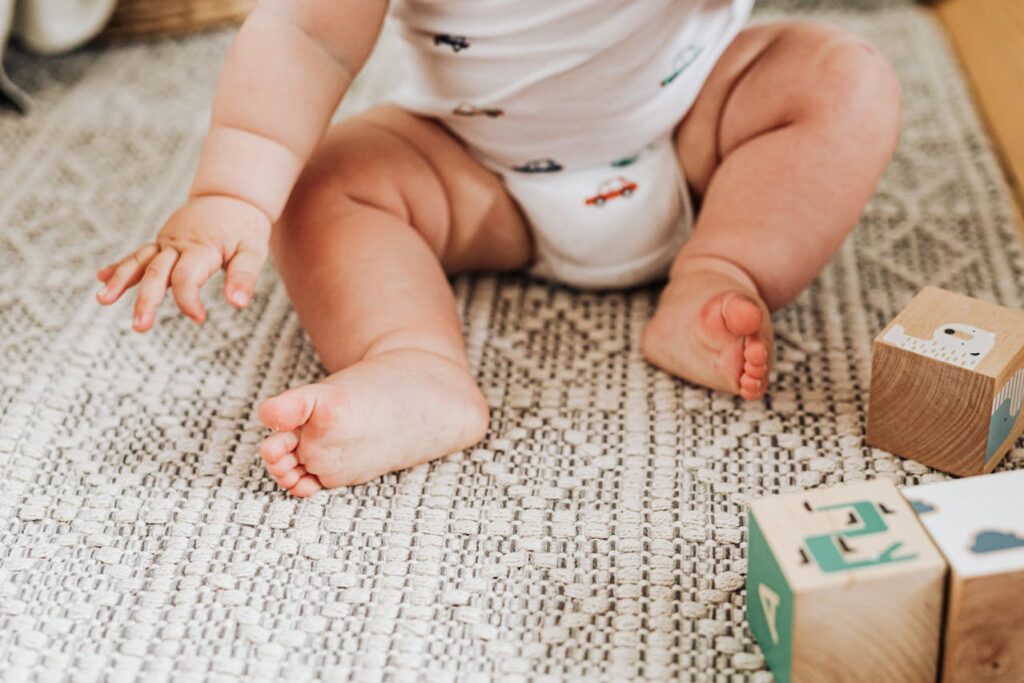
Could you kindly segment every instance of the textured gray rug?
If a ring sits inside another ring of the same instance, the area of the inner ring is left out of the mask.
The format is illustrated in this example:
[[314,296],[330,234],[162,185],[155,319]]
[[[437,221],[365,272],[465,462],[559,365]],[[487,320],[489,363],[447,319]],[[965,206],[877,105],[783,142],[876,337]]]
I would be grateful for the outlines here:
[[[260,467],[254,446],[263,435],[254,411],[262,398],[322,374],[274,273],[266,273],[253,308],[234,314],[209,289],[210,321],[200,330],[165,304],[155,334],[133,335],[126,305],[103,311],[93,304],[93,268],[149,237],[185,193],[206,121],[210,94],[229,34],[83,53],[40,65],[16,59],[10,71],[36,98],[30,119],[0,113],[0,676],[5,680],[239,680],[243,679],[464,680],[656,679],[763,682],[770,679],[744,622],[745,502],[766,493],[879,477],[914,483],[942,476],[864,445],[871,336],[926,282],[1018,307],[1024,298],[1021,256],[1000,177],[960,76],[937,27],[921,11],[893,6],[864,13],[827,15],[878,42],[899,67],[906,95],[905,131],[898,155],[855,236],[810,291],[778,316],[781,350],[773,391],[764,402],[747,404],[675,381],[642,362],[637,341],[656,300],[655,290],[599,295],[546,287],[517,277],[457,280],[472,363],[493,408],[493,427],[480,448],[370,484],[297,502],[280,493]],[[1017,448],[1003,468],[1024,468],[1024,449]],[[375,80],[349,106],[361,106],[379,85]]]

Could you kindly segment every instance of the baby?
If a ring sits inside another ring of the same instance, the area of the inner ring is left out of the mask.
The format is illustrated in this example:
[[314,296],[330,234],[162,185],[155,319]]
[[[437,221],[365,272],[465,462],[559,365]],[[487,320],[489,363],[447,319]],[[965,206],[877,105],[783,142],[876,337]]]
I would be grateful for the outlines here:
[[754,400],[764,395],[772,348],[771,311],[789,302],[815,278],[853,227],[893,151],[898,133],[899,91],[892,69],[871,45],[832,26],[787,22],[742,29],[754,0],[393,0],[390,9],[403,46],[406,84],[391,103],[330,127],[330,118],[378,39],[388,8],[387,0],[262,0],[243,25],[227,57],[212,109],[212,121],[187,203],[171,216],[153,242],[99,271],[101,304],[111,304],[137,284],[133,329],[146,332],[168,287],[182,312],[200,324],[206,317],[199,290],[218,269],[226,268],[224,295],[233,306],[246,307],[270,249],[295,307],[330,375],[319,382],[287,391],[261,404],[260,419],[275,432],[261,443],[260,454],[277,482],[296,496],[366,481],[470,446],[484,437],[489,409],[469,370],[456,306],[446,273],[524,269],[578,287],[626,287],[667,277],[667,283],[641,343],[647,360],[677,377]]

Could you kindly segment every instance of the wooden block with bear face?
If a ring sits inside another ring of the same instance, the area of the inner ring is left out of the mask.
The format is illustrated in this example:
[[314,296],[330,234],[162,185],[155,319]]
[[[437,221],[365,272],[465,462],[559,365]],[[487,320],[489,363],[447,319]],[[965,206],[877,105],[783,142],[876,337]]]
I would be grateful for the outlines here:
[[1024,469],[981,477],[942,482],[905,488],[903,492],[947,560],[951,568],[947,599],[942,672],[942,683],[974,683],[978,681],[1016,683],[1024,682]]
[[934,683],[937,673],[946,563],[906,501],[892,482],[872,481],[844,486],[754,500],[749,509],[747,618],[778,683],[806,681]]
[[991,471],[1014,443],[1024,424],[1021,407],[1024,400],[1024,313],[936,288],[927,286],[874,340],[867,436],[867,444],[953,474],[970,475]]

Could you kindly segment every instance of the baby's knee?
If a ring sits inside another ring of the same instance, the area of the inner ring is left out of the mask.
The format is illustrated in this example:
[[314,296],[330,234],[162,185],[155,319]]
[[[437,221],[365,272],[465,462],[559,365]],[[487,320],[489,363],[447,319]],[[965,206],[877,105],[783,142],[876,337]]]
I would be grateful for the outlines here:
[[395,178],[400,173],[384,154],[375,158],[357,149],[346,150],[346,146],[327,142],[311,159],[295,183],[284,213],[284,222],[291,224],[306,224],[344,211],[346,206],[356,204],[386,211],[390,213],[402,213],[403,209]]
[[443,243],[446,238],[446,195],[434,169],[399,136],[357,118],[341,124],[330,132],[307,164],[294,186],[276,231],[297,240],[313,234],[314,239],[323,229],[338,229],[354,223],[365,227],[369,214],[390,216],[420,232],[432,247]]
[[814,87],[818,89],[818,95],[814,99],[818,109],[811,114],[837,127],[853,143],[863,146],[874,146],[889,153],[895,145],[900,126],[900,85],[892,65],[874,45],[858,36],[835,28],[822,35],[817,59],[813,61]]

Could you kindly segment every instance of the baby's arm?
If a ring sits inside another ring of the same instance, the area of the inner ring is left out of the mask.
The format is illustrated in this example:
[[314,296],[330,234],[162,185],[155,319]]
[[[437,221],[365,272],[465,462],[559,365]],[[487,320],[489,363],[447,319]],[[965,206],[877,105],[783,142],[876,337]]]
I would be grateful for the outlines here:
[[301,169],[320,140],[341,97],[372,48],[378,34],[387,4],[382,0],[263,0],[243,25],[229,53],[213,103],[211,127],[204,144],[202,158],[190,196],[222,195],[242,199],[261,209],[269,217],[276,220]]
[[227,267],[224,295],[234,306],[247,306],[266,255],[271,226],[280,216],[296,179],[323,135],[344,92],[368,56],[378,36],[387,7],[387,0],[262,0],[240,30],[228,54],[213,103],[211,124],[187,203],[169,218],[153,244],[145,245],[126,258],[97,272],[105,287],[96,298],[105,305],[118,300],[125,290],[139,283],[133,324],[138,332],[151,328],[155,311],[170,284],[180,309],[199,323],[206,317],[198,290],[218,268]]

